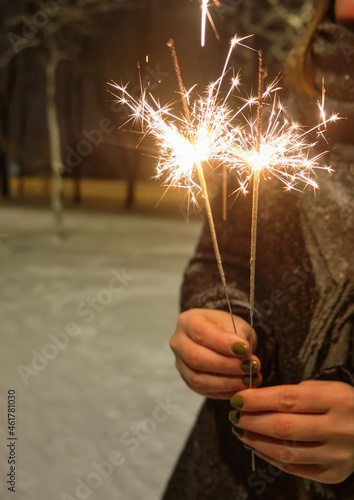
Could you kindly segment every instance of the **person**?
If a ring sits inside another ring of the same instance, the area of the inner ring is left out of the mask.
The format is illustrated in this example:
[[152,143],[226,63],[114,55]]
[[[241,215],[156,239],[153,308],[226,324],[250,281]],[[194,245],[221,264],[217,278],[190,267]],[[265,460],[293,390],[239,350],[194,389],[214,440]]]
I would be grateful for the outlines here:
[[[333,126],[326,135],[331,144],[326,160],[336,172],[330,176],[324,171],[318,174],[320,187],[315,199],[312,190],[285,192],[278,181],[265,179],[261,183],[256,270],[256,319],[253,333],[254,355],[250,360],[249,290],[249,265],[251,196],[229,198],[228,220],[222,221],[221,201],[216,199],[213,207],[217,231],[237,332],[235,336],[216,265],[209,230],[205,224],[195,255],[186,270],[181,297],[182,309],[170,345],[175,355],[177,370],[190,388],[207,398],[164,493],[163,500],[216,499],[250,500],[257,499],[287,500],[354,499],[354,355],[353,350],[354,328],[354,144],[352,134],[354,123],[354,33],[354,0],[321,1],[316,3],[313,22],[289,58],[288,67],[292,112],[303,123],[315,119],[316,95],[320,97],[323,76],[326,88],[326,110],[334,110],[347,119]],[[252,388],[248,388],[250,362],[253,367]],[[256,455],[256,468],[252,471],[250,449]]]

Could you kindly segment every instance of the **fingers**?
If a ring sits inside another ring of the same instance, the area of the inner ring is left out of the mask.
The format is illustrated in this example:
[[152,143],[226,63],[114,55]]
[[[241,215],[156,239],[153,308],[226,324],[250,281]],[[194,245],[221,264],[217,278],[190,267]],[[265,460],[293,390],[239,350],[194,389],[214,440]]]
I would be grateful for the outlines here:
[[229,418],[234,424],[233,431],[241,441],[254,449],[255,454],[284,471],[300,477],[304,477],[331,484],[341,482],[352,474],[354,469],[354,456],[353,451],[354,429],[352,418],[354,406],[354,391],[351,386],[342,382],[326,381],[307,381],[296,385],[281,386],[240,391],[231,398],[231,405],[239,410],[230,412]]
[[304,442],[322,442],[328,440],[331,435],[329,421],[329,417],[325,414],[297,414],[281,413],[277,412],[273,413],[260,413],[254,414],[241,411],[238,425],[245,431],[271,438],[283,441],[291,441],[295,443],[299,441]]
[[[229,357],[218,353],[208,348],[195,344],[187,335],[183,343],[180,348],[179,353],[179,357],[192,369],[205,372],[228,375],[234,375],[245,376],[249,371],[249,364],[245,363],[245,358],[237,358],[234,353]],[[252,368],[254,373],[260,370],[260,360],[254,356]]]
[[332,407],[331,394],[328,394],[327,385],[321,384],[309,384],[289,385],[261,388],[256,390],[250,389],[239,392],[236,397],[238,408],[248,412],[262,412],[275,411],[285,413],[326,413]]
[[[181,358],[176,358],[176,366],[182,377],[190,388],[202,395],[216,399],[230,399],[235,392],[244,388],[249,384],[248,375],[244,373],[238,376],[237,375],[233,376],[222,375],[217,373],[203,372],[192,368],[184,362]],[[261,384],[262,378],[260,373],[254,383],[255,384]]]
[[[348,455],[344,455],[342,451],[333,449],[327,442],[304,442],[293,440],[280,440],[271,438],[251,432],[245,431],[237,425],[235,434],[243,443],[246,447],[251,449],[259,457],[287,473],[297,476],[312,479],[326,483],[337,483],[342,481],[348,477],[352,472],[352,468]],[[239,417],[240,421],[243,417]]]
[[254,448],[256,453],[261,454],[267,457],[271,460],[283,464],[319,465],[322,461],[323,455],[323,447],[322,443],[315,445],[313,443],[309,444],[283,441],[284,442],[264,442],[249,438],[244,440],[245,444],[251,443],[250,446]]
[[250,335],[250,326],[243,320],[235,317],[239,334],[244,336],[235,336],[230,315],[222,311],[193,309],[181,314],[178,319],[176,331],[170,341],[170,346],[176,356],[176,366],[182,377],[190,388],[202,395],[216,399],[230,399],[233,394],[250,386],[250,365],[252,369],[252,386],[258,386],[262,380],[260,373],[261,364],[259,358],[253,357],[250,361],[249,344],[245,337]]
[[311,479],[321,482],[331,482],[326,480],[325,480],[328,474],[328,467],[316,464],[304,464],[287,463],[283,461],[275,459],[267,455],[262,453],[255,450],[254,452],[257,456],[273,465],[279,469],[287,473],[300,477],[304,478]]
[[259,457],[287,473],[329,484],[339,483],[343,481],[353,473],[353,465],[349,458],[349,454],[344,455],[342,450],[332,448],[326,443],[320,443],[316,442],[310,443],[271,440],[267,441],[259,440],[256,435],[252,435],[245,431],[243,437],[239,437],[246,446],[252,447],[255,454]]
[[179,316],[177,326],[177,330],[183,331],[195,344],[208,348],[220,354],[234,358],[236,354],[231,347],[235,344],[243,344],[244,348],[240,350],[240,355],[247,356],[249,353],[249,345],[248,338],[250,334],[250,328],[248,324],[239,318],[235,318],[237,330],[237,336],[235,336],[230,315],[222,311],[204,310],[189,310]]

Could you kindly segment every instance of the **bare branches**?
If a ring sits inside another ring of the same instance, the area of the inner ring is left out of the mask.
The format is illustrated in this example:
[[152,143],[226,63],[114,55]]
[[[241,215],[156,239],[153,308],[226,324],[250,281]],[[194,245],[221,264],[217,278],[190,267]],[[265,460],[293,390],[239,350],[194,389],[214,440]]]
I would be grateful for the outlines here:
[[[7,41],[6,46],[9,42],[12,47],[6,47],[0,59],[0,69],[5,67],[16,55],[24,50],[32,48],[41,48],[48,49],[50,38],[59,37],[64,29],[69,29],[81,36],[88,36],[93,35],[95,30],[93,25],[94,17],[120,9],[139,9],[143,4],[142,0],[131,1],[127,0],[78,0],[74,3],[63,5],[55,0],[49,5],[43,2],[38,4],[38,9],[33,12],[33,2],[27,1],[22,6],[22,11],[9,16],[3,23],[3,37],[2,44]],[[68,59],[64,54],[65,47],[61,50],[63,59]],[[32,13],[28,15],[30,4],[32,8]],[[69,54],[71,59],[73,54]]]

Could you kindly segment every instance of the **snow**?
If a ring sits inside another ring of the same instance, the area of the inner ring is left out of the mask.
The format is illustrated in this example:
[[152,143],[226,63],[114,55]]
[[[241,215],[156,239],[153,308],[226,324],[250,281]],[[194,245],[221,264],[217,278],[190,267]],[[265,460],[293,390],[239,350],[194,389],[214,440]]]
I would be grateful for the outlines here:
[[[192,253],[200,232],[200,221],[187,223],[177,218],[138,215],[71,212],[66,215],[67,238],[61,240],[54,233],[52,216],[48,211],[31,208],[10,207],[0,213],[1,311],[1,392],[0,415],[1,444],[0,469],[9,473],[8,455],[7,390],[16,389],[16,498],[23,500],[86,500],[159,500],[203,399],[188,389],[178,375],[168,341],[174,329],[178,312],[178,297],[183,271]],[[3,480],[1,498],[11,498]]]

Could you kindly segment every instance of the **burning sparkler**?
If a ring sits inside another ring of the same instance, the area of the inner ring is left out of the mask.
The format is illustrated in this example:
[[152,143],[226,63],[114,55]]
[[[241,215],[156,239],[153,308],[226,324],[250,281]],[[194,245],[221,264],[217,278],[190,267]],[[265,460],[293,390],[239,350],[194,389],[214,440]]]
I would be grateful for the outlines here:
[[[312,178],[315,169],[331,169],[318,163],[322,154],[310,158],[310,152],[317,142],[305,140],[314,132],[322,136],[327,124],[339,118],[335,114],[326,119],[323,99],[318,104],[322,122],[307,132],[286,117],[285,109],[277,95],[279,89],[277,80],[264,91],[265,70],[261,52],[256,51],[259,56],[259,75],[258,96],[245,99],[235,112],[227,101],[240,83],[239,76],[232,78],[229,90],[223,99],[221,89],[226,76],[232,52],[238,44],[254,51],[242,43],[246,39],[234,37],[231,41],[230,47],[222,73],[219,79],[208,87],[205,93],[191,101],[194,88],[187,92],[183,83],[172,39],[168,44],[171,49],[184,111],[181,116],[174,112],[172,106],[163,106],[143,89],[140,99],[133,98],[123,86],[112,84],[120,93],[118,100],[122,105],[127,105],[131,111],[131,119],[143,124],[143,134],[154,136],[159,147],[157,177],[163,177],[165,186],[185,187],[191,199],[196,202],[195,193],[202,192],[218,267],[235,333],[236,331],[221,258],[203,169],[203,165],[227,165],[236,176],[242,191],[246,191],[250,181],[253,180],[252,226],[250,270],[250,318],[251,322],[250,357],[253,353],[252,335],[255,297],[255,266],[259,186],[262,176],[275,176],[284,183],[287,189],[298,189],[298,184],[309,185],[316,190],[317,184]],[[263,116],[266,105],[269,113],[263,125]],[[207,13],[207,1],[203,2],[203,14]],[[250,363],[250,387],[252,384],[252,363]],[[256,117],[252,117],[252,109],[256,106],[257,112]],[[254,454],[251,462],[254,470]]]
[[[259,51],[259,71],[258,96],[249,100],[250,105],[257,102],[257,111],[256,118],[246,117],[247,126],[236,126],[233,130],[234,139],[232,148],[229,152],[231,161],[230,168],[236,172],[240,185],[240,189],[245,192],[251,179],[253,180],[252,218],[250,268],[250,352],[251,358],[253,353],[252,334],[254,319],[255,297],[255,273],[257,228],[260,182],[262,176],[273,175],[283,182],[288,190],[297,189],[298,184],[308,185],[317,190],[318,186],[311,176],[316,169],[324,169],[331,173],[331,168],[319,164],[319,160],[323,153],[311,158],[310,150],[318,143],[305,141],[308,136],[315,131],[322,136],[327,124],[337,120],[338,116],[334,114],[327,118],[324,109],[324,86],[322,94],[322,100],[318,104],[321,122],[312,129],[305,131],[298,125],[287,119],[284,107],[277,96],[277,80],[264,91],[264,79],[266,75],[262,53]],[[263,110],[272,95],[271,109],[266,126],[263,130]],[[250,387],[252,387],[252,364],[250,364]],[[254,456],[252,452],[252,468],[254,471]]]
[[[207,88],[205,94],[196,98],[191,105],[190,100],[191,91],[187,92],[183,84],[174,45],[172,39],[168,43],[171,50],[183,106],[184,114],[179,117],[170,106],[161,106],[151,95],[147,96],[143,88],[141,97],[138,101],[128,94],[127,88],[116,84],[112,84],[119,92],[118,101],[123,105],[127,105],[131,111],[131,120],[136,120],[142,123],[145,130],[144,134],[154,136],[159,147],[159,156],[157,168],[157,178],[164,178],[164,184],[168,187],[185,187],[192,201],[196,201],[195,193],[201,192],[204,200],[214,251],[235,334],[236,330],[215,229],[211,207],[203,168],[203,164],[220,163],[232,148],[233,138],[231,131],[231,122],[248,104],[247,102],[234,113],[227,103],[233,89],[240,83],[238,77],[232,79],[229,91],[224,99],[222,99],[220,89],[226,74],[232,51],[237,44],[242,45],[242,41],[249,37],[239,38],[233,37],[230,48],[221,77]],[[197,173],[198,183],[195,178]]]
[[[286,118],[285,109],[276,94],[279,89],[277,80],[263,92],[264,70],[262,59],[260,59],[260,79],[258,97],[250,97],[234,112],[228,104],[228,100],[233,91],[240,83],[239,75],[231,79],[231,85],[224,99],[221,94],[221,87],[227,73],[232,51],[238,45],[254,50],[242,43],[247,37],[239,38],[235,36],[230,43],[230,47],[220,78],[209,86],[204,94],[198,97],[191,103],[191,95],[194,88],[187,92],[184,87],[173,42],[168,43],[171,49],[184,111],[182,117],[175,113],[172,106],[163,106],[143,89],[140,99],[133,98],[125,86],[112,84],[119,92],[118,101],[123,105],[127,105],[131,111],[131,120],[140,122],[144,129],[143,135],[153,135],[159,147],[157,178],[163,178],[165,186],[186,188],[192,201],[196,202],[196,193],[202,192],[205,202],[220,274],[228,298],[226,284],[219,253],[202,164],[228,164],[231,171],[235,171],[240,184],[240,189],[246,191],[250,180],[253,178],[254,188],[254,221],[252,231],[254,248],[251,260],[251,320],[253,313],[255,242],[259,183],[262,175],[271,174],[283,181],[288,189],[296,188],[299,182],[317,188],[316,182],[312,180],[311,175],[316,168],[326,168],[317,163],[321,155],[310,158],[309,153],[315,142],[307,143],[305,137],[315,130],[320,134],[327,123],[337,120],[336,114],[326,119],[324,112],[324,102],[318,103],[322,120],[321,124],[306,132]],[[272,95],[272,107],[264,132],[262,125],[262,109]],[[257,118],[253,119],[244,115],[246,109],[257,106]],[[235,126],[234,121],[241,116],[246,120],[246,126],[238,120]],[[199,182],[196,181],[195,174],[199,177]]]
[[129,107],[132,113],[130,119],[139,122],[143,125],[144,135],[150,135],[154,136],[159,147],[159,155],[157,169],[157,177],[164,179],[164,185],[168,187],[181,187],[187,189],[189,199],[196,202],[195,194],[201,192],[204,200],[213,245],[220,276],[232,321],[234,332],[236,333],[235,325],[224,272],[204,173],[203,164],[211,165],[211,163],[221,164],[227,160],[233,150],[235,138],[232,123],[235,118],[243,112],[245,108],[256,102],[254,99],[248,100],[234,112],[228,104],[232,92],[240,83],[239,75],[232,78],[230,87],[224,99],[221,94],[221,87],[226,75],[232,52],[237,45],[247,47],[243,43],[249,36],[241,38],[236,36],[232,38],[221,76],[217,81],[209,85],[204,95],[197,97],[191,105],[191,91],[186,91],[183,83],[173,40],[167,42],[171,50],[183,106],[184,114],[180,116],[173,112],[173,107],[160,105],[154,98],[143,89],[140,99],[133,98],[123,86],[112,84],[119,92],[118,102]]

